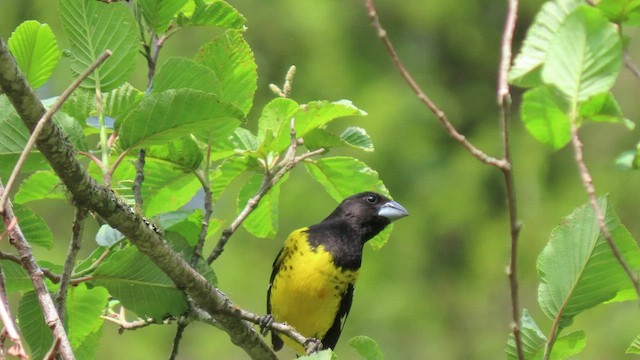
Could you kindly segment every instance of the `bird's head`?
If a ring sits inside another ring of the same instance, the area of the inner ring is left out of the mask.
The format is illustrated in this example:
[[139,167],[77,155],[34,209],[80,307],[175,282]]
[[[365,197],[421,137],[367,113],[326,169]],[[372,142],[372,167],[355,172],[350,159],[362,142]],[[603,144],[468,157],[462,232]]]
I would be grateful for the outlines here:
[[393,221],[409,215],[408,211],[400,204],[380,194],[373,192],[364,192],[349,197],[344,200],[329,217],[342,217],[352,228],[361,233],[365,242],[375,236]]

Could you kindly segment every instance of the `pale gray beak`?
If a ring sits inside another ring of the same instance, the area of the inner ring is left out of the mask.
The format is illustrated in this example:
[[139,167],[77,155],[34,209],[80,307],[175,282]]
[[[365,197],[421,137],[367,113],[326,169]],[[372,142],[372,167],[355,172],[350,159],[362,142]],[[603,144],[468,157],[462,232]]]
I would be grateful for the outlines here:
[[398,203],[394,201],[390,201],[381,206],[378,212],[378,215],[386,218],[391,221],[393,221],[398,219],[409,215],[408,211],[404,207]]

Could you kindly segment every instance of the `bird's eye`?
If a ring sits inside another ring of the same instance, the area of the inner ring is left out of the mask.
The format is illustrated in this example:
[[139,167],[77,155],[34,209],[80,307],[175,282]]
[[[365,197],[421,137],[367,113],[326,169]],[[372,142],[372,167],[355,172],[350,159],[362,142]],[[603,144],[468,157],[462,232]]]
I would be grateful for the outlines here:
[[377,197],[373,196],[366,196],[365,199],[369,204],[376,204],[378,200]]

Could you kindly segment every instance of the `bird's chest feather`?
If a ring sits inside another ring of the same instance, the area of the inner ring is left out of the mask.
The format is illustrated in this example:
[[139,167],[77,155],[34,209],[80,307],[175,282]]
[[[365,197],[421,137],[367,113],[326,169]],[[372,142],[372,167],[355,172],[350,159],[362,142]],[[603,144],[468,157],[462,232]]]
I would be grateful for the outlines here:
[[330,327],[339,308],[341,300],[350,284],[356,281],[358,274],[358,270],[344,270],[334,265],[332,255],[319,245],[314,250],[305,242],[301,241],[290,246],[290,250],[282,260],[279,271],[272,285],[271,301],[280,305],[272,309],[276,321],[285,321],[292,325],[305,336],[322,337]]

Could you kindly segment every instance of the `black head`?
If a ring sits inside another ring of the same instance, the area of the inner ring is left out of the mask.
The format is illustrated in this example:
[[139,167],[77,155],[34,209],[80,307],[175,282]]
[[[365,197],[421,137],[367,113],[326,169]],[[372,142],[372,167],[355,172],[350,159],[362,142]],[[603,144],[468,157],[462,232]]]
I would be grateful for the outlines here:
[[363,243],[374,237],[393,221],[409,215],[408,211],[400,204],[380,194],[373,192],[364,192],[346,198],[329,216],[325,221],[337,220],[338,219],[344,221],[361,236]]

